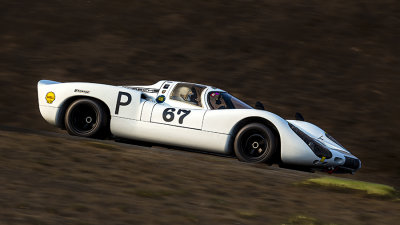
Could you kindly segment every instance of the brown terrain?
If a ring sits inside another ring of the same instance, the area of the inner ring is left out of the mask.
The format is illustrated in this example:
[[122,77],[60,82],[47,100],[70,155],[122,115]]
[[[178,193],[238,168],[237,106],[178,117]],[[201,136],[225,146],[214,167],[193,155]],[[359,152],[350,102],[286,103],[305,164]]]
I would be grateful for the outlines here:
[[[303,180],[326,175],[321,173],[309,173],[272,166],[242,163],[231,157],[224,157],[157,146],[149,147],[141,145],[72,137],[46,123],[38,111],[36,85],[41,78],[64,82],[83,81],[120,85],[151,84],[163,79],[209,84],[225,90],[253,105],[257,101],[263,102],[267,110],[291,120],[296,112],[301,112],[307,120],[326,130],[362,161],[362,168],[354,175],[333,175],[341,177],[390,185],[400,190],[400,3],[396,0],[366,1],[358,0],[336,1],[274,0],[187,1],[167,0],[129,1],[125,0],[15,1],[0,0],[0,123],[0,224],[398,224],[400,220],[400,201],[367,196],[363,193],[297,185]],[[300,216],[313,217],[312,221],[295,220]]]

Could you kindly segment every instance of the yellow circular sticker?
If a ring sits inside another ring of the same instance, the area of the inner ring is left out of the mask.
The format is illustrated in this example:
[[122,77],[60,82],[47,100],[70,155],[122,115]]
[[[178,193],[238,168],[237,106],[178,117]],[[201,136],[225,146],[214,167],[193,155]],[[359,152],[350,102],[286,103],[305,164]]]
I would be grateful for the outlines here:
[[46,98],[47,103],[51,104],[55,99],[55,95],[54,92],[49,92],[47,93],[45,98]]
[[165,100],[165,96],[163,95],[161,95],[157,97],[156,100],[157,103],[163,103]]

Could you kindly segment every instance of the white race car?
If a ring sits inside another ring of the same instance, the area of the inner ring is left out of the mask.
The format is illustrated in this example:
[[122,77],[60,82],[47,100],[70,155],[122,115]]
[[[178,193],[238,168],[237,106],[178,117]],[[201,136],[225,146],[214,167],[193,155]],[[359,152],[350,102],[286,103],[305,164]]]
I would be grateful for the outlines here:
[[361,161],[320,128],[310,123],[299,120],[286,120],[266,110],[255,109],[224,91],[210,86],[183,82],[169,81],[160,81],[153,85],[145,86],[116,86],[81,82],[61,83],[42,79],[38,84],[38,96],[40,112],[44,119],[55,126],[66,129],[69,134],[84,137],[104,138],[111,135],[116,137],[144,141],[201,150],[223,154],[235,154],[239,160],[247,162],[277,162],[281,165],[320,169],[329,172],[344,172],[353,173],[361,167]]

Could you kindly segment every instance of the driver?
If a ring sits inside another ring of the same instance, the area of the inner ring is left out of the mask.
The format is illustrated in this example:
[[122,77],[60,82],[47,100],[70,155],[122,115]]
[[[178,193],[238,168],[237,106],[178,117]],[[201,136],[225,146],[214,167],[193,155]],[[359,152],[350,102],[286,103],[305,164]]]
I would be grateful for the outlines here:
[[192,101],[194,95],[193,91],[188,87],[181,87],[178,91],[177,96],[180,100],[184,101],[191,102],[193,103],[193,99]]

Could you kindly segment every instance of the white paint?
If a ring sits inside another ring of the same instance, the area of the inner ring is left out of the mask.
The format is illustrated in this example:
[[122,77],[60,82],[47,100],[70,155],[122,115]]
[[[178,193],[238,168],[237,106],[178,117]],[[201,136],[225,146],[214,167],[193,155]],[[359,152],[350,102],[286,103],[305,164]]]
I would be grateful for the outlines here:
[[[242,120],[251,117],[263,118],[273,125],[279,133],[281,158],[284,163],[305,166],[313,166],[314,162],[320,160],[296,133],[292,131],[286,120],[268,111],[252,109],[232,109],[210,110],[207,101],[207,94],[211,91],[224,91],[209,86],[205,88],[199,97],[203,102],[201,107],[170,99],[169,95],[178,81],[161,81],[153,85],[145,86],[132,86],[126,87],[82,82],[64,83],[43,80],[38,82],[38,99],[40,112],[45,120],[51,124],[58,126],[62,126],[64,122],[60,110],[68,99],[72,97],[89,97],[97,99],[105,103],[111,113],[110,130],[116,136],[126,138],[165,144],[227,154],[233,150],[231,144],[234,139],[233,133],[236,125]],[[312,137],[319,140],[331,150],[333,157],[324,161],[325,166],[333,166],[343,165],[345,155],[356,158],[349,152],[326,137],[325,132],[317,126],[306,122],[290,120],[290,122]],[[47,103],[45,96],[49,92],[55,92],[55,99],[51,104]],[[147,93],[132,89],[141,88],[159,89],[158,93]],[[155,98],[161,94],[163,90],[167,91],[163,94],[166,98],[165,103],[156,103]],[[166,83],[170,85],[167,89],[162,89]],[[142,98],[142,94],[147,95],[146,99]],[[174,119],[170,119],[173,113]],[[163,115],[167,112],[167,116]],[[184,116],[181,121],[179,119]],[[120,98],[118,103],[119,94]]]

